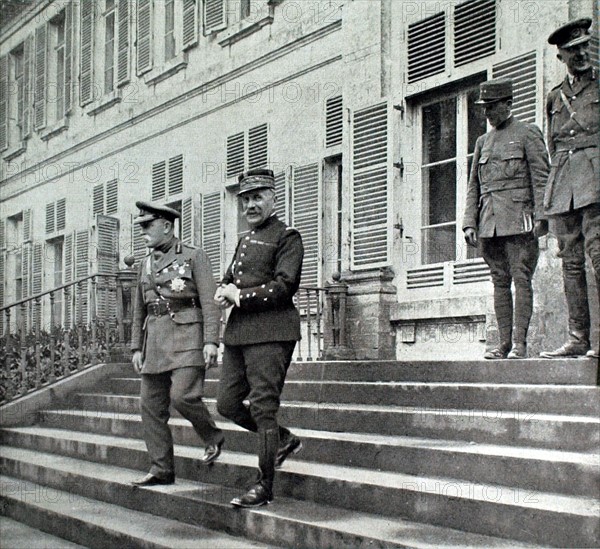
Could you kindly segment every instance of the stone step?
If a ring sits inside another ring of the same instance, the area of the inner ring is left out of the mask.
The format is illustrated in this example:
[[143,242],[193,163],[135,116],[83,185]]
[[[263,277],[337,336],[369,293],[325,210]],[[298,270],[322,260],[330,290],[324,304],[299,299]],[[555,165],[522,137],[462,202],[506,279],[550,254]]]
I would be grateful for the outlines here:
[[[132,509],[80,495],[72,486],[54,482],[50,485],[42,485],[22,477],[16,478],[2,475],[0,479],[0,497],[4,513],[35,528],[49,532],[90,548],[125,547],[143,547],[149,549],[185,548],[190,549],[234,549],[267,548],[263,544],[247,540],[184,522]],[[3,547],[10,547],[7,538],[3,536]],[[87,481],[94,484],[93,478]]]
[[85,546],[73,543],[24,524],[24,523],[13,520],[5,516],[0,516],[0,530],[2,541],[2,546],[6,549],[86,549]]
[[[400,382],[404,381],[469,383],[518,384],[596,385],[598,380],[598,361],[586,358],[551,360],[533,358],[522,360],[461,360],[377,361],[318,361],[292,362],[287,375],[288,380],[358,381],[367,382]],[[121,372],[126,377],[135,377],[131,363],[121,363]],[[206,370],[207,379],[217,379],[220,375],[221,367]]]
[[[303,451],[289,459],[395,472],[420,476],[443,477],[450,475],[455,479],[470,482],[508,486],[526,491],[531,490],[582,496],[595,497],[600,493],[600,455],[493,445],[479,445],[466,442],[405,437],[397,437],[294,429],[295,433],[303,439]],[[0,441],[6,445],[76,457],[88,456],[89,433],[135,438],[141,434],[141,418],[122,414],[107,413],[90,417],[85,412],[67,411],[49,411],[44,414],[43,423],[52,427],[23,427],[0,430]],[[254,436],[227,422],[217,422],[226,434],[226,450],[251,454],[256,451],[256,441]],[[178,418],[171,418],[170,426],[175,444],[203,447],[201,442],[188,421]],[[110,464],[118,465],[120,461],[111,461]]]
[[[319,428],[326,431],[371,433],[395,436],[399,435],[438,439],[459,440],[481,443],[524,446],[572,451],[597,452],[600,445],[600,418],[582,416],[532,413],[519,410],[493,410],[445,409],[421,407],[413,407],[282,401],[278,416],[282,424],[307,429]],[[135,396],[89,393],[80,393],[73,396],[70,403],[74,407],[92,414],[96,411],[104,411],[138,415],[139,410],[139,397]],[[205,401],[212,414],[216,414],[215,400],[208,397]]]
[[[212,467],[196,468],[198,481],[185,481],[186,461],[197,459],[202,454],[196,449],[176,446],[179,477],[175,485],[146,488],[133,487],[128,483],[139,473],[133,470],[32,451],[7,447],[0,448],[0,456],[5,473],[26,482],[43,477],[45,485],[32,490],[60,489],[63,495],[59,499],[78,497],[74,510],[86,509],[86,498],[92,498],[136,510],[149,510],[168,519],[175,519],[217,530],[224,530],[266,543],[298,547],[498,547],[524,547],[528,540],[518,542],[509,538],[514,531],[520,538],[539,539],[538,543],[553,546],[573,545],[588,546],[598,532],[593,520],[594,501],[535,493],[530,495],[532,501],[517,501],[515,494],[489,493],[487,499],[479,495],[457,495],[457,486],[451,487],[452,497],[436,495],[431,485],[418,492],[417,487],[397,485],[389,474],[362,473],[351,480],[345,480],[351,469],[311,464],[301,471],[278,473],[279,490],[274,505],[256,510],[236,510],[226,503],[239,492],[240,476],[232,474],[235,468],[252,469],[256,460],[246,456],[226,453],[227,463],[216,462]],[[507,540],[407,520],[409,508],[416,514],[481,530],[496,530]],[[129,535],[153,520],[142,517],[134,519],[129,516]],[[333,507],[329,502],[342,488],[344,492],[343,508]],[[116,440],[123,446],[138,446],[138,452],[143,452],[139,441]],[[219,482],[224,476],[232,482],[225,486],[206,483],[206,479]],[[363,499],[372,510],[368,514],[356,508]],[[23,505],[23,497],[12,494],[12,505]],[[127,511],[114,507],[113,515],[125,518]],[[282,497],[286,486],[294,492],[294,499]],[[302,501],[307,493],[315,496],[312,501]],[[312,485],[318,478],[323,485],[320,489]],[[298,481],[298,475],[305,477],[308,486]],[[385,496],[392,492],[398,495],[391,499]]]
[[[538,412],[596,417],[600,416],[600,402],[598,387],[592,386],[523,385],[468,383],[371,382],[287,380],[282,393],[282,400],[289,400],[313,402],[367,404],[376,402],[380,405],[414,406],[431,408],[517,410],[534,414]],[[139,395],[141,382],[139,378],[126,377],[107,380],[107,386],[99,387],[98,390],[106,390],[114,394]],[[205,382],[205,393],[207,397],[216,397],[218,380],[210,379]]]

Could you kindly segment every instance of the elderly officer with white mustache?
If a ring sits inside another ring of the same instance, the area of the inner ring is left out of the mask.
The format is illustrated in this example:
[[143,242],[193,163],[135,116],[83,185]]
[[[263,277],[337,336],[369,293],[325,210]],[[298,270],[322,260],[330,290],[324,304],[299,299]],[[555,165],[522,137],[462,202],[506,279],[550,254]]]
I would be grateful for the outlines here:
[[[218,412],[244,428],[258,434],[259,475],[256,482],[247,493],[231,501],[232,505],[240,507],[257,507],[272,502],[275,468],[281,465],[290,454],[299,452],[302,442],[286,428],[279,425],[277,419],[281,393],[296,341],[300,339],[300,316],[292,301],[299,286],[304,252],[300,233],[279,220],[274,212],[276,201],[273,171],[266,169],[254,169],[239,175],[240,195],[244,215],[251,229],[238,243],[234,257],[215,295],[215,299],[222,308],[232,307],[224,335],[224,352],[217,404]],[[246,398],[250,407],[243,405]]]

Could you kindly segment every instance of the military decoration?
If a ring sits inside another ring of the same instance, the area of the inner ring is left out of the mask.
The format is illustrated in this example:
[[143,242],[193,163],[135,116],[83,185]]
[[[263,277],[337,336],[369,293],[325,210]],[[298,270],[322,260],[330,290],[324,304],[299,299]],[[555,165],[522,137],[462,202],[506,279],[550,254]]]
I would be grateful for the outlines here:
[[185,281],[179,277],[175,277],[177,278],[172,279],[170,285],[170,289],[174,292],[182,292],[184,289],[186,285],[185,286]]

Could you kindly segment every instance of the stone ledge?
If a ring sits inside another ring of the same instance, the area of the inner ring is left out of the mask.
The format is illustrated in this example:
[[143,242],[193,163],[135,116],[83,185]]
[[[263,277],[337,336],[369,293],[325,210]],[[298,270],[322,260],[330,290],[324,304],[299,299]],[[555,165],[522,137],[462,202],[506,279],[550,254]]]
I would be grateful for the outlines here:
[[187,67],[188,63],[187,52],[182,52],[170,60],[160,67],[153,69],[144,75],[144,82],[148,85],[154,85],[162,81],[167,79]]
[[227,47],[244,38],[258,31],[264,27],[273,23],[273,17],[270,13],[255,21],[251,21],[243,20],[224,34],[218,43],[223,47]]
[[122,101],[121,93],[121,89],[116,89],[96,101],[95,101],[88,105],[87,116],[94,116],[110,108],[118,103]]
[[421,320],[433,320],[455,318],[463,319],[467,318],[480,317],[490,313],[490,309],[489,296],[478,296],[467,298],[444,298],[433,300],[425,300],[392,304],[390,312],[390,322],[394,323],[413,322]]
[[50,127],[44,129],[39,132],[40,140],[47,141],[63,132],[67,130],[69,126],[67,117],[63,117]]

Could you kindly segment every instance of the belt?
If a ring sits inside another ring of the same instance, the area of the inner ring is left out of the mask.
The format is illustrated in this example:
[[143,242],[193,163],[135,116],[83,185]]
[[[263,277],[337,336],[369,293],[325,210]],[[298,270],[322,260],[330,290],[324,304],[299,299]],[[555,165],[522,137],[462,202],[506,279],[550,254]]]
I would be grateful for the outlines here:
[[579,136],[571,138],[569,141],[560,141],[556,143],[555,152],[561,152],[582,149],[589,148],[598,147],[599,141],[598,136]]
[[176,300],[156,299],[156,300],[146,303],[146,311],[148,315],[160,317],[167,314],[171,314],[188,309],[199,308],[199,303],[196,299]]
[[500,179],[481,183],[481,193],[483,194],[495,191],[511,190],[516,189],[529,189],[530,185],[528,181],[522,178],[515,179]]

